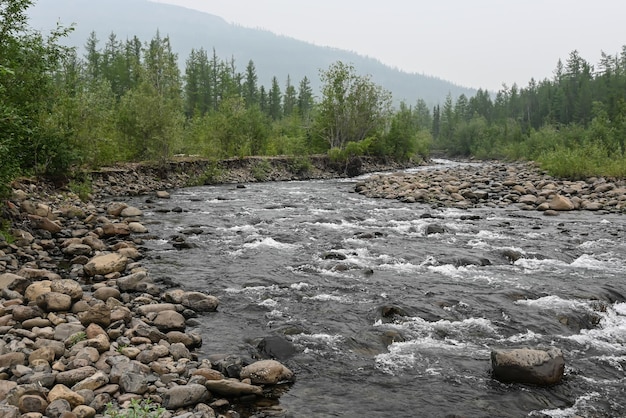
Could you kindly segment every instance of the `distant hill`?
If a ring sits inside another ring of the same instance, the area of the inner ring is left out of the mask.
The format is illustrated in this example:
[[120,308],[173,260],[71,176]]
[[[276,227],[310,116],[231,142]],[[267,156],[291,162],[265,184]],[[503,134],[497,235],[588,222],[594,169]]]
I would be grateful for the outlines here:
[[404,72],[386,65],[375,59],[347,51],[328,47],[322,47],[263,30],[247,28],[229,23],[217,16],[177,6],[151,2],[147,0],[38,0],[28,11],[31,27],[46,32],[55,27],[57,22],[67,26],[75,23],[75,30],[64,43],[82,48],[91,32],[95,31],[103,48],[111,31],[117,35],[118,41],[137,36],[144,42],[149,41],[159,29],[162,36],[169,36],[182,68],[191,50],[203,47],[212,55],[213,48],[222,60],[234,57],[237,70],[243,73],[249,60],[254,62],[260,84],[269,87],[275,75],[283,87],[288,75],[295,86],[306,76],[311,82],[312,88],[317,92],[320,86],[319,70],[328,68],[333,62],[340,61],[353,64],[358,73],[371,75],[372,81],[391,91],[396,102],[403,100],[412,105],[421,98],[431,105],[444,102],[446,95],[450,93],[454,99],[460,95],[473,96],[476,91],[432,76]]

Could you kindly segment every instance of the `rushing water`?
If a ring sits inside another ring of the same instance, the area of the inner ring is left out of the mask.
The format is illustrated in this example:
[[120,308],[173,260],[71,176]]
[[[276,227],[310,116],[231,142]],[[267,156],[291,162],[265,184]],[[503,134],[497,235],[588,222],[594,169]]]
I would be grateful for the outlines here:
[[[282,335],[296,347],[294,356],[280,360],[295,372],[298,380],[279,398],[286,417],[443,417],[449,414],[470,417],[626,417],[626,227],[624,215],[583,212],[562,213],[558,218],[512,208],[450,209],[367,198],[353,192],[354,181],[334,180],[246,184],[244,189],[229,185],[188,188],[174,191],[171,199],[145,203],[146,198],[134,198],[131,203],[143,208],[149,231],[162,239],[147,240],[148,256],[145,262],[153,276],[168,276],[190,289],[206,291],[220,298],[219,312],[198,317],[204,353],[231,353],[249,357],[262,337]],[[560,347],[566,358],[566,374],[561,384],[547,388],[497,382],[490,375],[490,353],[493,348]],[[175,250],[169,238],[182,232],[196,248]]]

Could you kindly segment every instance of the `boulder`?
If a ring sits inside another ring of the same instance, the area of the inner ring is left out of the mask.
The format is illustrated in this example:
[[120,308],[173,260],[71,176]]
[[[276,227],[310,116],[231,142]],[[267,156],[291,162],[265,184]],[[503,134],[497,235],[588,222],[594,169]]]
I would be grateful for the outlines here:
[[192,383],[184,386],[175,386],[167,390],[163,395],[163,406],[167,409],[174,410],[183,407],[191,406],[209,399],[210,395],[206,387],[202,385]]
[[261,360],[244,367],[241,372],[241,379],[249,378],[253,384],[269,384],[273,385],[283,382],[293,381],[294,375],[292,371],[276,360]]
[[62,312],[69,311],[72,305],[72,300],[71,296],[56,292],[51,291],[47,293],[39,295],[36,299],[36,303],[38,307],[47,312]]
[[207,380],[204,385],[210,392],[218,394],[222,396],[231,396],[254,395],[263,395],[262,387],[244,383],[236,379],[223,379],[221,380]]
[[56,292],[71,296],[72,303],[80,300],[83,296],[83,291],[81,285],[77,281],[70,279],[52,280],[50,287],[52,292]]
[[90,276],[105,275],[115,272],[123,272],[125,269],[128,262],[127,258],[120,254],[114,253],[110,253],[110,254],[95,256],[84,266],[84,272]]
[[70,405],[73,408],[84,403],[85,402],[84,397],[75,392],[71,390],[66,386],[62,384],[57,384],[52,388],[48,394],[48,400],[51,404],[60,399],[67,401]]
[[561,195],[555,194],[549,203],[549,209],[557,211],[570,211],[575,209],[575,205],[570,199],[566,197]]
[[143,213],[139,208],[131,206],[128,206],[121,211],[120,216],[125,217],[138,217],[143,215]]
[[197,312],[212,312],[216,310],[219,304],[218,298],[214,296],[205,294],[200,292],[190,291],[184,293],[181,301],[184,306],[193,310]]
[[167,332],[170,331],[180,331],[184,330],[185,326],[185,319],[183,315],[175,311],[171,310],[166,310],[158,313],[153,322],[154,326],[156,326],[159,330]]
[[553,347],[547,350],[531,349],[527,348],[507,350],[494,350],[491,354],[492,371],[495,378],[500,381],[510,383],[524,383],[545,386],[556,384],[560,382],[563,376],[565,364],[564,358],[561,350]]

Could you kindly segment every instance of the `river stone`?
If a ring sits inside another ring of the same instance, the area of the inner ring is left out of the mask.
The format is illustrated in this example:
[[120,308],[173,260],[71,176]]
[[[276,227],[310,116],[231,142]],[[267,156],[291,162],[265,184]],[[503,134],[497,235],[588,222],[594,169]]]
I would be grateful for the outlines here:
[[206,387],[202,385],[193,383],[182,386],[175,386],[167,390],[163,395],[163,407],[167,409],[174,410],[184,407],[191,406],[209,399],[210,395]]
[[491,357],[493,376],[498,380],[504,382],[526,383],[544,386],[555,384],[560,382],[563,376],[565,364],[564,358],[561,350],[553,347],[547,350],[528,349],[528,348],[508,350],[495,350],[491,352]]
[[244,379],[249,378],[253,384],[276,384],[280,382],[291,381],[293,380],[294,376],[293,372],[276,360],[261,360],[244,367],[241,372],[241,378]]
[[133,291],[137,291],[142,283],[151,283],[151,280],[146,272],[142,271],[140,272],[134,273],[117,279],[117,285],[121,292]]
[[5,380],[0,380],[0,401],[4,400],[9,392],[17,386],[17,383],[13,381]]
[[125,217],[138,217],[143,215],[143,213],[139,208],[131,206],[128,206],[121,211],[120,216]]
[[148,304],[137,307],[137,312],[142,315],[145,316],[151,313],[158,313],[164,311],[169,311],[176,310],[176,305],[169,303],[156,303],[152,304]]
[[53,348],[49,347],[41,347],[31,352],[28,358],[29,364],[33,364],[37,360],[43,360],[48,363],[52,363],[55,358],[56,354]]
[[0,355],[0,368],[9,368],[13,367],[17,365],[24,365],[26,360],[25,354],[21,352],[11,352],[6,354]]
[[106,275],[115,272],[123,272],[125,269],[128,262],[128,259],[122,255],[117,253],[109,253],[111,254],[102,255],[93,257],[82,269],[90,276],[101,275]]
[[26,288],[24,295],[27,301],[34,302],[38,296],[51,292],[51,280],[40,280],[42,281],[35,282],[30,285]]
[[191,309],[197,312],[212,312],[216,310],[219,304],[218,298],[214,296],[205,294],[200,292],[191,291],[184,293],[181,303],[186,307]]
[[83,296],[83,291],[81,285],[77,281],[70,279],[53,280],[50,287],[52,291],[64,294],[70,296],[73,302],[80,300]]
[[56,379],[58,383],[69,387],[91,376],[97,372],[96,368],[92,366],[85,366],[74,369],[58,373]]
[[76,408],[77,406],[85,403],[85,399],[83,397],[66,386],[62,384],[57,384],[52,388],[48,394],[48,401],[51,403],[59,399],[65,399],[69,403],[72,408]]
[[20,416],[20,412],[17,406],[7,405],[0,405],[0,416],[3,418],[19,418]]
[[78,317],[81,323],[85,326],[94,323],[101,326],[105,328],[109,326],[111,322],[111,310],[103,301],[99,301],[91,306],[87,309],[89,310],[78,313]]
[[17,305],[13,307],[12,314],[13,318],[18,322],[23,322],[35,318],[42,318],[43,312],[40,307],[34,306]]
[[61,323],[55,327],[54,335],[54,339],[58,341],[65,341],[71,336],[77,333],[85,331],[85,327],[79,323],[73,322],[71,323]]
[[557,211],[570,211],[575,209],[575,205],[570,199],[566,197],[561,195],[555,194],[549,203],[549,209]]
[[18,407],[21,413],[25,414],[34,412],[42,414],[45,413],[48,403],[41,395],[33,394],[26,394],[21,396],[18,402]]
[[88,245],[80,243],[76,243],[78,244],[72,244],[63,249],[62,251],[65,255],[70,256],[90,255],[92,248]]
[[222,396],[231,396],[254,395],[263,395],[262,387],[244,383],[236,379],[223,379],[221,380],[207,380],[204,385],[210,392],[218,394]]
[[109,383],[109,378],[103,371],[99,371],[94,374],[86,378],[75,384],[72,388],[73,391],[79,391],[84,389],[88,389],[94,391],[101,387],[102,387]]
[[127,223],[121,222],[116,222],[114,223],[107,223],[102,226],[103,233],[105,237],[120,236],[126,236],[130,235],[130,229]]
[[130,231],[133,233],[143,234],[148,232],[148,228],[147,228],[142,224],[138,222],[129,222],[128,226],[129,226]]
[[213,369],[205,368],[200,368],[198,369],[193,371],[191,375],[198,375],[203,377],[207,380],[220,380],[225,379],[224,375],[218,371]]
[[32,226],[36,229],[41,229],[49,232],[55,234],[61,232],[62,228],[56,223],[47,217],[43,217],[38,215],[30,214],[28,218]]
[[28,279],[47,280],[53,281],[56,280],[60,280],[62,277],[58,274],[45,269],[27,268],[21,268],[17,274],[23,277]]
[[132,393],[142,395],[148,391],[148,385],[146,377],[143,373],[123,373],[119,379],[119,385],[122,391],[126,393]]
[[71,405],[67,400],[59,398],[50,403],[45,411],[45,415],[51,418],[59,418],[65,413],[71,411]]
[[93,408],[87,405],[80,405],[78,406],[72,410],[72,413],[76,415],[77,418],[94,418],[96,414],[96,410]]
[[121,202],[112,202],[107,206],[107,210],[106,208],[108,214],[114,216],[120,216],[120,215],[122,211],[123,210],[129,206],[125,203]]
[[164,331],[180,331],[184,330],[185,326],[185,319],[183,315],[175,311],[171,310],[166,310],[158,313],[156,317],[154,318],[153,323],[159,330]]
[[107,247],[105,243],[101,240],[98,238],[94,236],[89,235],[82,238],[81,242],[86,245],[97,251],[104,251]]
[[38,306],[43,310],[47,312],[54,312],[69,311],[72,305],[72,301],[71,296],[56,292],[51,291],[47,293],[39,295],[36,299],[37,306]]
[[282,336],[269,336],[264,338],[258,343],[257,347],[260,353],[266,358],[272,358],[282,360],[289,358],[295,354],[296,350],[293,344]]
[[113,298],[119,300],[121,295],[120,291],[113,287],[104,286],[95,290],[92,296],[96,299],[98,299],[106,302],[109,298]]
[[27,287],[31,284],[30,280],[22,276],[16,274],[10,273],[4,273],[0,275],[0,289],[16,290],[21,293],[23,293]]

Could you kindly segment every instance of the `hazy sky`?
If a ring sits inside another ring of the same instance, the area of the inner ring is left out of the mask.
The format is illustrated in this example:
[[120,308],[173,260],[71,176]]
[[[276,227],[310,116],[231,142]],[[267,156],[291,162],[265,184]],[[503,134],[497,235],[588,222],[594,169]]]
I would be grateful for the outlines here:
[[436,76],[464,86],[497,90],[505,83],[510,86],[516,81],[520,87],[526,86],[531,77],[540,80],[551,76],[559,57],[564,61],[574,48],[590,63],[597,64],[602,50],[611,55],[618,53],[626,42],[626,0],[598,0],[594,2],[577,0],[389,0],[381,1],[361,0],[155,0],[208,12],[243,26],[263,29],[319,45],[349,50],[378,59],[384,63],[407,71]]

